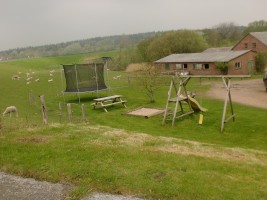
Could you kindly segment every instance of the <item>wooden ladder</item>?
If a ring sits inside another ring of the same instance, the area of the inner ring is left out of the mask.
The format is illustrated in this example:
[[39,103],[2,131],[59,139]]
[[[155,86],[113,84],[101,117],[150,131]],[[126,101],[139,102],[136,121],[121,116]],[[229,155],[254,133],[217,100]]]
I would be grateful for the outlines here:
[[[166,102],[166,106],[163,118],[162,125],[166,124],[167,116],[168,115],[172,115],[172,119],[171,117],[172,122],[172,126],[174,125],[175,121],[175,119],[183,117],[190,114],[194,113],[194,112],[191,106],[190,101],[188,101],[188,93],[186,87],[187,84],[191,77],[187,77],[183,79],[182,77],[179,77],[179,83],[178,85],[175,81],[175,77],[172,77],[170,87],[168,93],[168,97]],[[184,107],[183,109],[182,101],[185,101],[187,104],[189,108],[189,111],[185,112]],[[169,111],[169,103],[175,103],[175,106],[173,112]],[[172,91],[174,87],[175,93],[175,97],[172,97]],[[177,90],[177,85],[179,86]],[[176,114],[180,113],[179,114],[179,115]],[[179,107],[179,112],[178,110]]]

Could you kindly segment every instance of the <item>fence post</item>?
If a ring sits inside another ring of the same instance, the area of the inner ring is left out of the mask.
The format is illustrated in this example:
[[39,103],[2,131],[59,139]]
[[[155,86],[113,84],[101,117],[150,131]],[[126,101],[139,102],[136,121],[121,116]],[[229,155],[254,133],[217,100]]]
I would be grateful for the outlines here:
[[48,123],[48,118],[46,105],[44,97],[44,95],[42,95],[40,97],[41,105],[41,109],[43,120],[43,122],[46,126]]
[[83,104],[81,105],[82,113],[82,120],[85,122],[87,122],[85,109],[85,105]]
[[68,102],[67,107],[68,117],[69,123],[72,123],[72,113],[71,104],[69,103]]

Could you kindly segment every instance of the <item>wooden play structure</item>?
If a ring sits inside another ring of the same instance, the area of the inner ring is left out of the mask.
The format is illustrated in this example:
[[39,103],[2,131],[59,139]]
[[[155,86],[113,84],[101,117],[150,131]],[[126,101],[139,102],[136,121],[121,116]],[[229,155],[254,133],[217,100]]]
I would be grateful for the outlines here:
[[[235,120],[235,116],[232,103],[231,94],[231,78],[247,78],[251,75],[214,75],[210,76],[196,75],[188,75],[184,76],[172,77],[170,87],[168,92],[168,96],[166,104],[166,108],[164,114],[162,124],[164,125],[169,118],[172,122],[172,127],[174,124],[176,119],[192,114],[197,110],[205,112],[207,110],[201,107],[198,103],[188,92],[186,87],[188,83],[191,78],[221,78],[224,84],[226,91],[222,116],[221,125],[221,132],[223,131],[225,123],[232,119]],[[226,119],[226,114],[228,102],[229,101],[231,111],[231,115]],[[169,103],[175,103],[175,106],[172,112],[169,108]],[[172,92],[173,88],[176,95],[172,96]],[[186,110],[184,106],[188,107]],[[186,104],[182,103],[186,101]],[[176,83],[176,79],[178,80]],[[171,116],[168,118],[166,117]]]

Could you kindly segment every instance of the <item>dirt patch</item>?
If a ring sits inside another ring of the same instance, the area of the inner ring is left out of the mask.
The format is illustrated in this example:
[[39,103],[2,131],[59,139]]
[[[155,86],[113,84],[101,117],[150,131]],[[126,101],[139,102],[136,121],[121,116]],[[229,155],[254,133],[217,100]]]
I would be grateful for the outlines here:
[[[232,81],[231,84],[232,85],[231,90],[232,101],[238,103],[245,105],[253,106],[255,107],[267,109],[267,93],[262,79],[249,79],[251,80]],[[218,82],[208,82],[206,83],[212,85],[212,88],[205,94],[208,96],[212,98],[219,99],[225,99],[226,93],[226,89],[222,81]]]
[[29,137],[25,137],[17,139],[17,142],[22,143],[36,143],[40,144],[42,143],[46,144],[49,143],[49,137],[43,136],[33,136]]
[[267,152],[263,151],[258,151],[246,149],[238,148],[231,148],[221,147],[210,144],[180,139],[169,137],[164,137],[152,136],[144,133],[140,133],[128,132],[124,130],[120,129],[111,129],[107,131],[103,129],[103,133],[101,130],[98,131],[99,137],[92,140],[86,142],[87,145],[95,145],[112,146],[129,147],[129,146],[138,148],[143,151],[147,151],[161,153],[171,153],[185,155],[190,155],[202,157],[222,160],[226,161],[242,163],[251,164],[255,164],[267,166]]
[[126,69],[126,72],[134,72],[142,70],[145,66],[147,64],[143,63],[136,63],[134,64],[129,64]]

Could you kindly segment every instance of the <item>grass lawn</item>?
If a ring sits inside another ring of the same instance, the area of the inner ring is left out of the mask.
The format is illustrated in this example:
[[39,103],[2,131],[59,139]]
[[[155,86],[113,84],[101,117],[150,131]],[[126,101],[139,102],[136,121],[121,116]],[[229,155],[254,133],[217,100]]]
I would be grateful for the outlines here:
[[[131,194],[146,198],[165,199],[267,199],[267,134],[266,109],[262,109],[235,104],[236,122],[227,122],[224,133],[220,133],[220,125],[223,106],[223,102],[207,98],[204,94],[208,86],[200,85],[198,80],[190,80],[189,89],[197,92],[196,99],[209,110],[204,116],[204,125],[198,125],[198,113],[178,120],[173,128],[170,123],[161,126],[162,116],[156,116],[148,119],[125,115],[124,112],[143,106],[164,108],[170,81],[170,77],[163,77],[161,86],[156,89],[155,96],[156,102],[151,104],[148,97],[130,73],[109,71],[109,81],[112,88],[109,94],[121,94],[127,98],[127,110],[119,105],[107,108],[109,112],[105,113],[102,109],[93,110],[90,105],[95,97],[95,93],[81,95],[81,102],[85,104],[88,123],[82,122],[81,107],[75,95],[65,95],[65,102],[71,102],[73,111],[73,124],[68,124],[66,106],[61,92],[62,88],[60,64],[65,64],[78,62],[89,56],[108,56],[110,54],[83,55],[4,62],[0,63],[1,74],[0,97],[0,111],[4,110],[6,106],[16,105],[19,112],[19,118],[0,117],[0,144],[0,170],[5,172],[47,181],[66,183],[70,183],[77,186],[70,194],[71,199],[78,199],[92,191],[98,191],[122,194]],[[45,95],[46,103],[48,108],[49,126],[42,125],[40,109],[39,95]],[[40,82],[31,82],[27,86],[25,72],[33,72],[34,79],[40,78]],[[11,80],[12,75],[22,72],[23,77],[20,81]],[[53,82],[48,83],[51,70],[55,70],[53,77]],[[121,80],[116,80],[111,77],[121,75]],[[63,107],[62,111],[58,110],[59,101]],[[99,95],[104,96],[108,94],[102,91]]]

